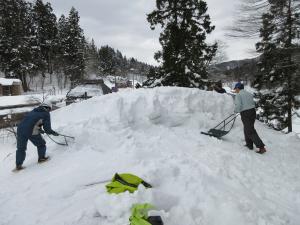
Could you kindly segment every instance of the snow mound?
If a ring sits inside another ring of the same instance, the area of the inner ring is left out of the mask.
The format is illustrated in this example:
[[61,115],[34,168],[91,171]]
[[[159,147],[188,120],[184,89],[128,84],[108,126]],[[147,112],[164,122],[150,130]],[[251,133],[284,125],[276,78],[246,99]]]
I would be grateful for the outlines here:
[[[221,225],[241,224],[246,225],[300,225],[300,182],[298,178],[300,173],[299,140],[295,134],[285,135],[266,128],[261,124],[256,125],[257,130],[267,146],[268,151],[264,156],[243,148],[243,129],[239,118],[232,132],[220,140],[199,134],[203,130],[208,130],[233,112],[233,101],[231,96],[191,89],[179,88],[156,88],[150,89],[129,90],[97,97],[62,108],[52,113],[53,128],[61,133],[68,134],[76,137],[75,141],[66,147],[56,145],[47,138],[48,152],[53,159],[42,165],[35,165],[37,156],[35,148],[29,144],[25,165],[26,169],[17,174],[9,173],[14,163],[14,157],[8,155],[10,148],[13,152],[13,145],[5,144],[5,151],[0,151],[0,225],[70,225],[123,225],[129,223],[130,209],[133,203],[150,203],[157,207],[157,213],[161,215],[165,225]],[[106,193],[105,184],[116,173],[133,173],[153,185],[152,190],[141,187],[133,194],[126,193],[117,195]],[[86,186],[97,181],[96,185]]]
[[233,102],[231,97],[212,92],[201,91],[196,89],[174,88],[158,88],[154,89],[141,89],[134,92],[131,89],[121,93],[116,93],[101,97],[96,97],[79,104],[74,104],[55,113],[54,122],[64,127],[66,127],[73,123],[85,125],[91,129],[99,127],[132,128],[136,129],[154,125],[169,127],[186,126],[192,126],[198,128],[209,128],[219,121],[233,112]]

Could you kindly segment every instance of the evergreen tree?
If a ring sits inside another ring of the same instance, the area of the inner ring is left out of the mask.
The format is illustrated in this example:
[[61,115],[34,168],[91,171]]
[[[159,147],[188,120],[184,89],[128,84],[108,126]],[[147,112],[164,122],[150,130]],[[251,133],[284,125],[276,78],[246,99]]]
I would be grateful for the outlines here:
[[84,54],[85,48],[85,40],[82,29],[79,24],[79,16],[77,12],[73,6],[69,14],[66,25],[66,33],[64,34],[65,38],[64,48],[65,52],[65,73],[70,79],[72,88],[78,81],[84,78],[85,62]]
[[205,1],[201,0],[156,0],[157,9],[148,15],[148,21],[151,25],[151,29],[154,29],[156,25],[160,24],[163,29],[159,40],[163,50],[155,53],[155,58],[163,63],[162,64],[160,71],[161,82],[154,85],[191,87],[204,88],[207,77],[207,67],[217,49],[217,44],[209,45],[205,43],[206,35],[210,33],[214,30],[214,26],[211,26],[210,18],[207,13],[207,5]]
[[294,49],[297,49],[297,37],[296,32],[299,27],[299,10],[300,4],[298,1],[288,0],[269,0],[270,8],[269,13],[264,14],[262,18],[263,25],[260,31],[260,35],[262,39],[256,46],[258,52],[262,53],[258,66],[259,70],[256,77],[255,86],[260,92],[258,93],[259,99],[259,104],[264,111],[264,115],[266,119],[276,121],[276,128],[281,129],[287,126],[290,133],[292,130],[292,111],[293,107],[299,107],[300,103],[297,99],[296,96],[300,94],[299,84],[300,82],[300,77],[296,74],[300,64],[295,61],[295,53]]
[[151,67],[148,72],[147,77],[149,79],[154,78],[156,76],[156,72],[154,67]]
[[276,70],[275,66],[279,59],[276,54],[277,50],[276,41],[273,37],[274,33],[276,29],[276,25],[273,22],[274,16],[268,13],[264,13],[262,17],[262,27],[260,30],[260,36],[262,40],[256,44],[256,48],[257,52],[261,53],[260,59],[258,63],[258,72],[254,81],[253,86],[259,89],[264,88],[271,88],[272,84],[268,81],[272,80],[273,82]]
[[[66,88],[67,80],[68,80],[67,67],[68,56],[67,53],[67,44],[68,40],[67,33],[67,20],[65,16],[66,15],[61,15],[60,19],[59,17],[57,28],[58,28],[57,41],[57,50],[55,58],[55,63],[56,67],[55,70],[59,77],[59,82],[60,80],[59,86],[62,87]],[[64,81],[62,86],[62,79],[64,76]]]
[[125,60],[122,54],[119,50],[116,50],[116,60],[117,62],[116,75],[119,75],[120,76],[127,73],[127,67],[126,69],[127,62],[126,58]]
[[98,50],[95,44],[93,38],[90,43],[86,43],[86,49],[85,53],[86,63],[86,73],[89,74],[99,74],[99,59]]
[[101,74],[106,75],[115,75],[118,65],[116,54],[116,53],[114,49],[108,46],[102,46],[99,50],[99,60],[100,68],[99,66],[100,72]]
[[30,11],[30,4],[29,4],[22,0],[1,0],[0,3],[0,68],[4,73],[6,77],[15,77],[19,78],[22,82],[24,91],[27,91],[29,88],[27,82],[26,75],[37,66],[34,63],[34,58],[38,56],[37,46],[35,44],[35,35],[34,30],[32,26],[32,19]]
[[50,4],[50,3],[44,4],[42,0],[36,0],[36,1],[33,7],[33,24],[36,31],[37,41],[39,47],[41,52],[41,58],[39,66],[40,71],[44,75],[46,71],[52,74],[53,70],[54,58],[55,52],[57,48],[57,28],[56,17]]
[[158,78],[159,80],[159,76],[155,68],[156,67],[150,67],[150,69],[148,71],[147,76],[147,80],[143,82],[143,86],[147,87],[150,86],[155,86],[155,82]]

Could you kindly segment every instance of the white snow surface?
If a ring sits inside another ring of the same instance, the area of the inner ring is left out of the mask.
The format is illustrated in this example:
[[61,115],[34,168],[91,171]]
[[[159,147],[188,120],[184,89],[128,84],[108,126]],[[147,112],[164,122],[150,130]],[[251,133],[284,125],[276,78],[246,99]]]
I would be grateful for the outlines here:
[[68,93],[68,96],[79,97],[85,94],[86,91],[87,95],[88,96],[98,96],[103,95],[103,92],[101,86],[96,84],[85,84],[83,85],[79,85],[77,86]]
[[[0,107],[5,107],[29,104],[38,104],[43,101],[43,95],[41,94],[33,94],[29,95],[9,96],[0,96]],[[27,112],[31,111],[32,109],[36,107],[37,106],[33,106],[29,107],[24,107],[20,108],[6,109],[0,110],[0,116],[11,114]],[[57,106],[59,106],[65,98],[65,96],[63,95],[50,95],[52,96],[47,96],[47,98],[46,99],[52,102]]]
[[[24,104],[31,104],[38,103],[43,101],[43,95],[41,94],[30,94],[32,95],[27,95],[9,96],[0,96],[0,106],[4,107],[6,106],[10,106]],[[62,100],[66,97],[63,95],[49,95],[51,96],[47,96],[47,99],[53,102],[63,101]]]
[[0,76],[0,84],[4,86],[9,86],[13,84],[14,82],[17,83],[21,83],[21,80],[17,79],[13,79],[1,78]]
[[[52,112],[52,127],[59,132],[75,136],[76,140],[67,147],[56,145],[46,137],[48,152],[52,159],[47,163],[38,165],[35,147],[29,143],[25,163],[26,169],[17,173],[11,173],[15,159],[13,139],[0,138],[0,225],[120,225],[129,224],[130,208],[133,203],[150,203],[156,206],[156,212],[162,216],[165,225],[300,225],[300,155],[299,148],[300,140],[294,133],[286,135],[267,128],[262,124],[257,122],[256,127],[268,150],[266,154],[260,155],[243,147],[243,127],[239,117],[232,132],[220,140],[199,133],[212,127],[233,111],[233,97],[212,92],[207,92],[194,89],[176,88],[163,88],[130,90],[92,98],[86,101],[70,105]],[[133,194],[125,193],[117,195],[106,193],[105,183],[86,187],[86,184],[111,179],[116,172],[121,173],[132,173],[141,177],[155,187],[151,189],[140,188]]]

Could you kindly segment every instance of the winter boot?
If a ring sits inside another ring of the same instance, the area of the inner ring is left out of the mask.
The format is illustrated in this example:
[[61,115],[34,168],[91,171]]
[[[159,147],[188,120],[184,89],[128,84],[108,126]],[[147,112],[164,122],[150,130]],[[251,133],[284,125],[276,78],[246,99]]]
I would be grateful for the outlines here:
[[49,156],[46,156],[38,159],[38,163],[43,163],[51,159],[50,158]]
[[261,147],[260,149],[259,147],[259,151],[255,151],[257,152],[255,153],[264,154],[266,151],[265,147]]
[[25,167],[21,165],[16,165],[15,170],[14,168],[13,172],[17,172],[21,170],[25,169]]

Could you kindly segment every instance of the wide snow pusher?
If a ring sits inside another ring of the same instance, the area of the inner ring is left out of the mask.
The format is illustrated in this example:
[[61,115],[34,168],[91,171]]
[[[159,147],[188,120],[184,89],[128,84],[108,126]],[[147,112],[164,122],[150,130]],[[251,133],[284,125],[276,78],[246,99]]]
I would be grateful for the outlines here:
[[218,138],[220,138],[224,136],[230,132],[234,125],[236,119],[239,114],[232,114],[229,116],[213,128],[206,132],[201,132],[201,134],[202,134],[215,137]]

